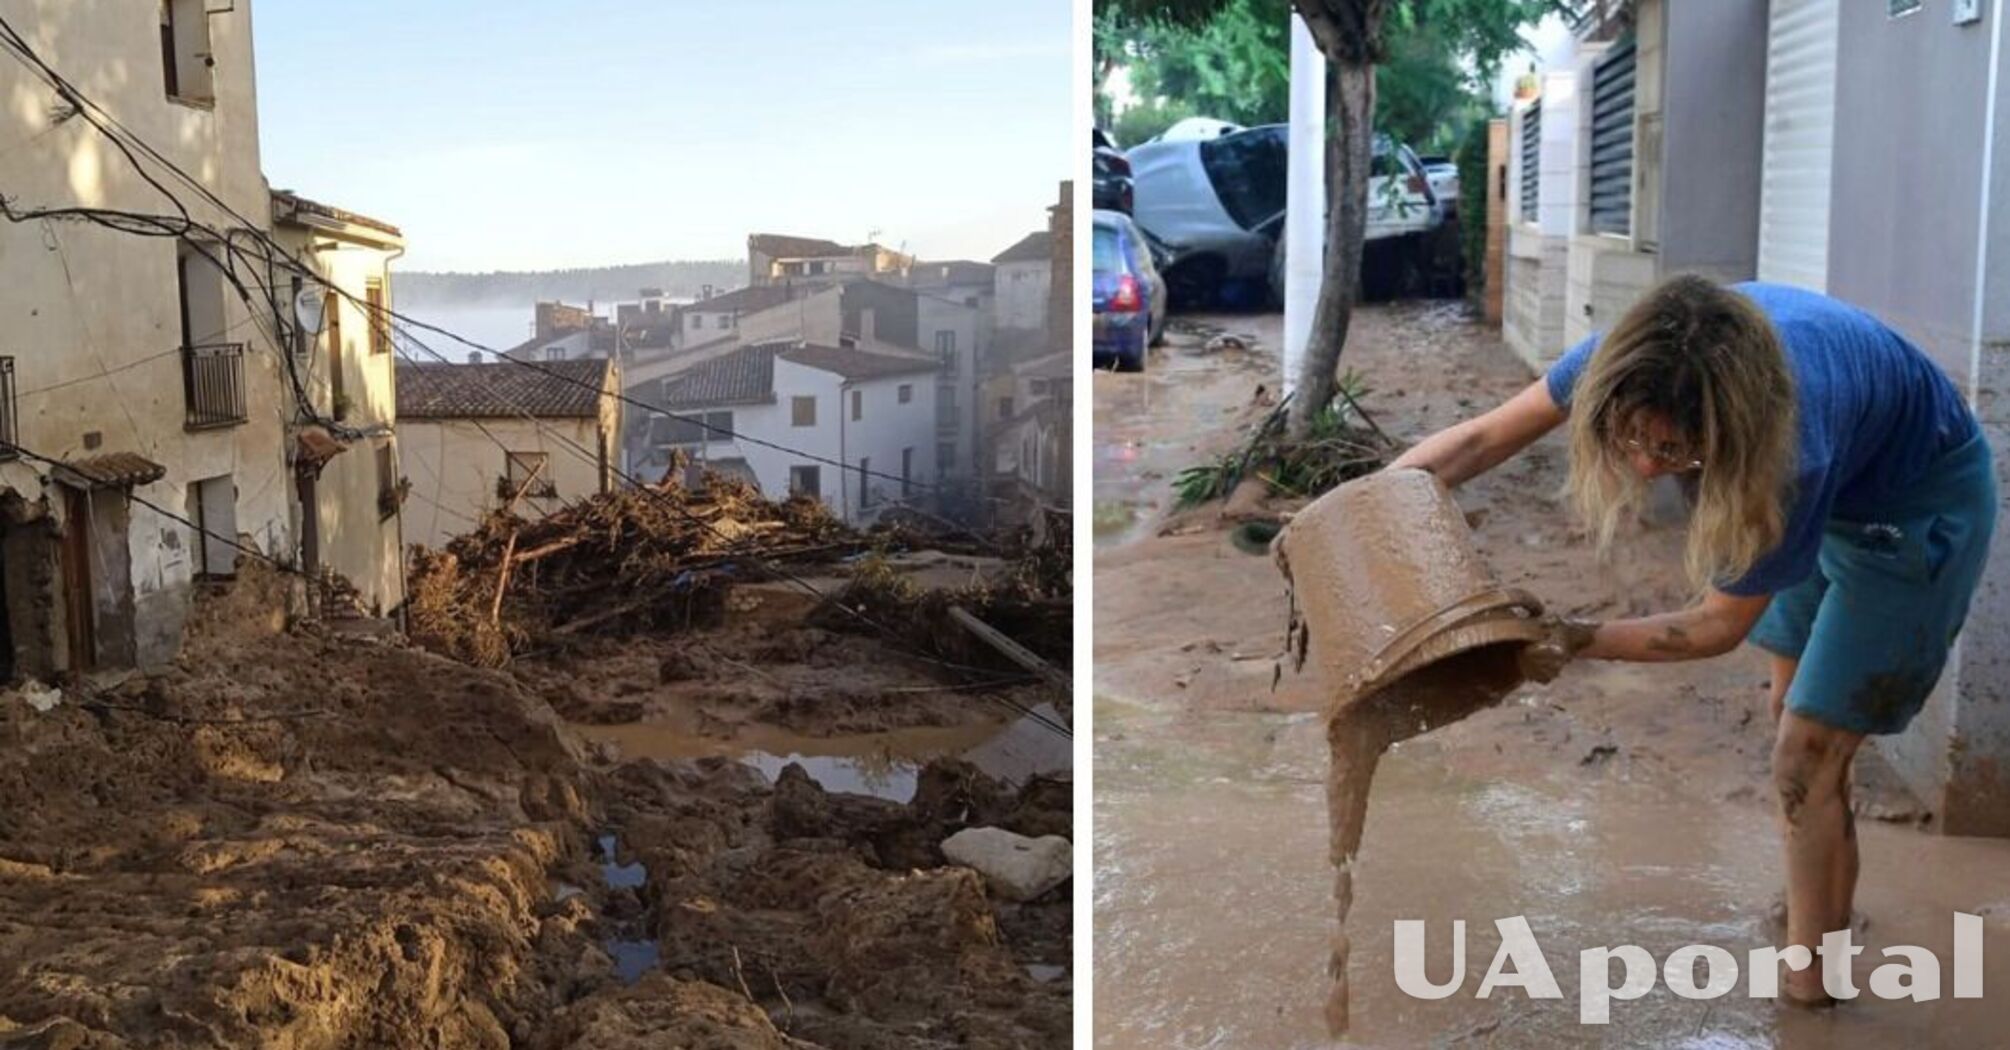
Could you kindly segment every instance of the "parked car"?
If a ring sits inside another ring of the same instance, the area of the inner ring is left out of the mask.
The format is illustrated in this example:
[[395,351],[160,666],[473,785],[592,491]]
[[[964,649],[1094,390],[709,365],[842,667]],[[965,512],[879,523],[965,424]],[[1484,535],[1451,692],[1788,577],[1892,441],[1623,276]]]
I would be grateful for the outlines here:
[[1244,130],[1243,126],[1214,118],[1200,117],[1189,117],[1176,122],[1149,141],[1160,142],[1194,141],[1214,138]]
[[[1280,215],[1284,212],[1289,129],[1280,124],[1260,126],[1206,140],[1146,143],[1128,151],[1135,185],[1134,219],[1166,246],[1169,257],[1165,276],[1176,302],[1205,303],[1253,287],[1259,300],[1268,288]],[[1376,137],[1368,198],[1367,239],[1371,241],[1423,232],[1442,220],[1423,168],[1413,152],[1383,135]]]
[[1432,155],[1418,158],[1424,170],[1427,181],[1442,213],[1448,216],[1456,214],[1461,192],[1458,168],[1451,158]]
[[1167,306],[1167,287],[1159,272],[1155,248],[1150,239],[1125,213],[1097,208],[1092,218],[1092,287],[1093,319],[1092,364],[1099,366],[1108,361],[1120,370],[1135,371],[1143,368],[1148,347],[1162,340]]
[[1129,214],[1133,211],[1133,181],[1131,164],[1109,134],[1100,128],[1092,128],[1093,177],[1093,208],[1113,210]]

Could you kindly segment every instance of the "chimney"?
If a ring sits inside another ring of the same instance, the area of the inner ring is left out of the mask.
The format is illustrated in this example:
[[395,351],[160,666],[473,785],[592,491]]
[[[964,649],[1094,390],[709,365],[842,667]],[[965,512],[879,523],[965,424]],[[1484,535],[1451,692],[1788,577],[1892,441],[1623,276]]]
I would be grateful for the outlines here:
[[700,301],[709,300],[713,295],[713,286],[709,284],[704,284],[701,288]]
[[467,356],[467,364],[481,364],[483,359],[481,351],[470,351]]

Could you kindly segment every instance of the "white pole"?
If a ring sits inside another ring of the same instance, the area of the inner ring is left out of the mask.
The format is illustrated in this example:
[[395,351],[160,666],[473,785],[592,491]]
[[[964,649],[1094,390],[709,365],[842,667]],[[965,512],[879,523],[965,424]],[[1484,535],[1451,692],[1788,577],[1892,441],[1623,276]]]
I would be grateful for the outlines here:
[[1326,197],[1324,181],[1326,62],[1301,18],[1293,13],[1291,24],[1287,214],[1282,234],[1285,239],[1283,389],[1287,394],[1294,390],[1312,330],[1313,316],[1323,273]]

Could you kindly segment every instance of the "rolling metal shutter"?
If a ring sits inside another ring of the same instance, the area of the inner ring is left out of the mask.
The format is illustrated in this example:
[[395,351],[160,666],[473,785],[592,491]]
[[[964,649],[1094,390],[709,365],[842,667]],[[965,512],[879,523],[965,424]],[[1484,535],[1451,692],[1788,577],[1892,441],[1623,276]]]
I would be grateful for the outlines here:
[[1523,221],[1536,222],[1538,211],[1541,105],[1537,99],[1524,113],[1521,130],[1520,171],[1520,212]]
[[1634,41],[1630,38],[1610,50],[1598,63],[1593,74],[1590,156],[1590,226],[1595,233],[1630,234],[1631,198],[1634,151],[1634,112],[1636,53]]
[[1759,246],[1757,275],[1760,280],[1791,284],[1825,292],[1837,70],[1838,5],[1832,0],[1773,0],[1769,25]]

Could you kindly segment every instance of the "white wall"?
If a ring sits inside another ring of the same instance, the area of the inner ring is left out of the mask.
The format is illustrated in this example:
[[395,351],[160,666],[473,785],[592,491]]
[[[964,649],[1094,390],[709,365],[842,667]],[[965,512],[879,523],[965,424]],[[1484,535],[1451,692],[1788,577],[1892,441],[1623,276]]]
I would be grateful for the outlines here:
[[1044,330],[1047,322],[1047,309],[1051,283],[1051,263],[1045,259],[999,263],[994,270],[996,327],[1000,329],[1021,329]]
[[977,381],[980,363],[980,330],[977,311],[961,304],[924,293],[917,296],[917,332],[922,350],[933,352],[938,332],[953,332],[956,351],[956,371],[938,375],[935,380],[940,385],[954,387],[954,418],[944,418],[931,445],[931,458],[934,443],[955,444],[954,461],[946,465],[950,477],[971,477],[975,474],[980,413],[977,409]]
[[[737,458],[746,460],[764,494],[774,500],[787,497],[792,466],[817,466],[821,496],[833,512],[853,522],[868,522],[884,509],[885,501],[899,498],[899,481],[886,478],[868,479],[877,505],[862,509],[859,498],[859,473],[816,458],[856,465],[861,458],[869,459],[871,472],[899,477],[902,448],[914,448],[913,478],[919,487],[935,484],[935,382],[929,373],[863,381],[847,386],[841,376],[777,358],[774,365],[774,404],[722,406],[714,410],[734,412],[734,432],[784,447],[780,449],[745,441],[711,441],[701,450],[705,459]],[[799,396],[816,398],[815,426],[792,426],[792,399]],[[850,420],[850,393],[854,388],[863,395],[861,420]],[[904,405],[898,402],[899,386],[911,386],[912,400]],[[678,408],[680,415],[699,415],[706,408]]]

